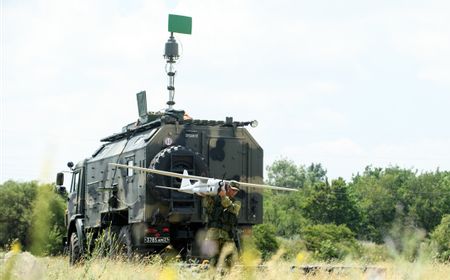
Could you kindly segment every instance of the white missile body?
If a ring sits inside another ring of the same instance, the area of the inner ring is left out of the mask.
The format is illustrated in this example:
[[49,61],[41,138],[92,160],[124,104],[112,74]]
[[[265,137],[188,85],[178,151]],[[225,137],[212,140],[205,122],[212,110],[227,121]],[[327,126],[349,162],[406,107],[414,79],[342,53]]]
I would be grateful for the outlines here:
[[[230,180],[224,180],[212,178],[190,175],[184,170],[183,174],[172,172],[154,169],[125,165],[123,164],[109,163],[109,165],[121,168],[129,168],[140,171],[166,176],[182,179],[181,180],[180,188],[175,188],[164,186],[157,186],[155,187],[166,189],[175,190],[181,192],[192,194],[205,195],[217,195],[220,188],[228,184],[233,183],[239,186],[244,186],[253,188],[268,189],[284,191],[298,191],[297,189],[282,187],[278,187],[274,186],[241,182]],[[195,183],[191,183],[191,181],[196,181]]]

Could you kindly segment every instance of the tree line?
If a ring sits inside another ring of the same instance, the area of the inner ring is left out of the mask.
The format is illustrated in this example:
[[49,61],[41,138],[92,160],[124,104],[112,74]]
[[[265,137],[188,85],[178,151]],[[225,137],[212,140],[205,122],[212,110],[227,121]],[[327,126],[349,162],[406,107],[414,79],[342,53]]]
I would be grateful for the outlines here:
[[[375,246],[389,244],[394,251],[407,255],[409,259],[417,258],[425,245],[431,257],[439,260],[450,261],[450,171],[437,171],[420,173],[414,170],[395,167],[380,168],[369,166],[362,172],[355,175],[347,182],[341,178],[331,180],[327,179],[327,171],[321,164],[299,165],[288,159],[280,159],[267,167],[267,184],[283,187],[295,187],[300,191],[293,193],[265,190],[264,199],[264,223],[253,228],[253,238],[263,257],[267,258],[284,244],[287,249],[286,255],[293,257],[301,250],[309,252],[317,259],[324,260],[344,258],[350,254],[355,254],[362,258],[366,253],[360,245],[369,242]],[[16,239],[27,249],[37,254],[52,255],[60,253],[62,248],[61,240],[65,232],[64,221],[65,199],[54,191],[55,186],[51,184],[40,184],[36,181],[28,182],[8,181],[0,185],[0,244],[3,248]]]
[[55,255],[61,253],[63,248],[62,238],[65,233],[64,216],[66,205],[66,199],[55,192],[55,186],[52,184],[40,184],[36,181],[26,182],[18,182],[10,180],[0,185],[0,248],[7,248],[13,241],[19,241],[23,248],[37,255]]
[[[326,171],[321,164],[312,164],[308,166],[296,165],[292,160],[282,159],[267,167],[268,176],[266,183],[277,186],[298,188],[298,192],[288,193],[268,191],[264,197],[264,221],[266,229],[273,232],[275,236],[289,238],[298,237],[309,250],[316,253],[320,259],[339,258],[347,254],[350,249],[359,249],[356,240],[384,244],[388,243],[398,252],[411,250],[409,258],[416,258],[421,245],[427,244],[436,258],[449,261],[450,250],[450,171],[439,171],[420,173],[414,170],[395,167],[380,168],[369,166],[362,172],[355,175],[347,182],[341,178],[329,180]],[[412,250],[405,245],[407,239],[417,239]]]

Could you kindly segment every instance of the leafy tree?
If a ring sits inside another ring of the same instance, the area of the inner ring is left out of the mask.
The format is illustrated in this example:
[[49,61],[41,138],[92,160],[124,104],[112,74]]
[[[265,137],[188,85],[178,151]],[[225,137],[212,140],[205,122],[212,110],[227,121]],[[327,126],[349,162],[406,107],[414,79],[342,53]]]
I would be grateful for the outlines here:
[[30,241],[27,234],[32,222],[32,203],[36,196],[38,185],[36,181],[23,183],[15,182],[10,180],[0,185],[0,246],[8,245],[11,241],[17,238],[24,247],[25,249],[29,247]]
[[430,232],[440,223],[444,214],[450,213],[450,172],[442,172],[438,170],[433,173],[423,173],[413,180],[409,180],[407,184],[403,185],[399,191],[409,217],[410,217],[414,220],[416,225]]
[[299,188],[299,192],[294,193],[280,192],[266,190],[264,194],[264,222],[275,226],[277,235],[286,236],[298,235],[301,227],[309,223],[302,214],[301,209],[301,204],[304,200],[303,197],[304,191],[302,188],[307,180],[307,175],[304,166],[296,166],[292,160],[282,159],[274,162],[272,165],[267,167],[268,175],[268,184],[284,187],[294,187]]
[[299,188],[304,186],[306,179],[306,173],[303,167],[297,167],[293,161],[286,159],[282,159],[276,161],[271,165],[266,168],[268,173],[268,179],[267,183],[270,184],[282,187],[288,187]]
[[308,196],[312,193],[312,187],[317,184],[323,184],[326,180],[326,170],[319,164],[312,163],[309,167],[295,165],[293,161],[286,159],[275,161],[272,165],[267,167],[268,175],[268,184],[285,187],[295,187],[299,188],[299,192],[294,193],[266,191],[264,202],[264,222],[272,224],[276,226],[277,234],[284,236],[298,235],[301,227],[311,224],[305,215],[303,208]]
[[396,207],[405,203],[400,197],[399,190],[415,178],[415,173],[409,170],[392,167],[384,169],[369,167],[367,167],[362,175],[356,174],[349,185],[350,192],[352,197],[355,202],[361,217],[361,226],[358,234],[360,238],[381,243],[391,227],[396,215]]
[[436,254],[437,258],[443,261],[450,261],[450,214],[446,214],[442,219],[441,223],[434,230],[431,235],[431,240],[432,244],[436,247]]
[[265,193],[264,216],[265,222],[275,225],[277,230],[277,234],[284,236],[291,236],[299,234],[301,228],[314,223],[322,224],[327,223],[344,224],[355,230],[359,224],[359,217],[357,209],[354,203],[348,194],[348,187],[343,179],[334,180],[331,185],[327,183],[326,174],[326,170],[319,164],[312,164],[306,168],[303,166],[296,166],[292,161],[286,160],[281,160],[266,168],[269,172],[269,184],[273,184],[279,186],[290,186],[295,185],[302,186],[298,192],[294,193],[273,192],[269,191]]
[[320,163],[316,164],[312,163],[311,165],[306,168],[306,178],[309,184],[309,185],[313,185],[319,182],[325,182],[327,178],[326,177],[327,172],[326,169],[324,169]]
[[305,201],[302,207],[307,218],[317,224],[324,224],[333,223],[339,225],[343,224],[355,231],[359,224],[359,214],[355,205],[348,193],[348,189],[345,181],[341,178],[332,181],[331,186],[327,183],[317,183],[311,187],[311,189],[305,196]]

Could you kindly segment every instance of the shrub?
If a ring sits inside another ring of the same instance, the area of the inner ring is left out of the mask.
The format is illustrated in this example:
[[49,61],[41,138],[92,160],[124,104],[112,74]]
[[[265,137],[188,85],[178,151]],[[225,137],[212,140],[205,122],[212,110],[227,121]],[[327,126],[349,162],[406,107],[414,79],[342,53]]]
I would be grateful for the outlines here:
[[431,243],[435,248],[436,252],[436,256],[439,260],[446,261],[450,261],[450,214],[446,214],[442,219],[440,224],[434,230],[431,235]]
[[53,185],[46,184],[38,187],[38,192],[33,204],[32,225],[30,233],[32,241],[32,245],[30,249],[33,254],[40,255],[55,255],[61,253],[63,248],[62,243],[62,238],[65,233],[64,219],[65,201],[62,196],[56,193]]
[[270,224],[261,224],[253,227],[253,235],[255,242],[256,247],[261,253],[263,260],[267,260],[274,253],[278,250],[279,246],[278,242],[275,237],[275,231],[276,231],[274,226]]
[[382,244],[378,244],[371,242],[360,242],[361,254],[361,261],[364,263],[371,263],[382,262],[390,260],[391,258],[389,251],[386,245]]
[[283,258],[284,259],[290,261],[296,258],[297,258],[298,254],[303,252],[306,251],[306,247],[303,241],[298,236],[295,238],[289,239],[281,238],[277,239],[279,240],[280,248],[284,251]]
[[335,259],[341,259],[350,254],[357,254],[359,251],[359,246],[355,238],[355,234],[350,229],[344,225],[326,224],[317,224],[319,225],[307,226],[302,231],[302,237],[308,250],[313,252],[315,258],[319,260],[323,260],[327,261]]

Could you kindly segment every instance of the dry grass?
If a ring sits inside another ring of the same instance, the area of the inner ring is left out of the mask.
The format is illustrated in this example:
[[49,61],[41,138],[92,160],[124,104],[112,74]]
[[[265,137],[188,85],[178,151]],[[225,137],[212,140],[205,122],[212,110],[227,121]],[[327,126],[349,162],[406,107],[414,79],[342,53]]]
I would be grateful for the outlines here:
[[[237,265],[230,271],[221,274],[221,270],[207,269],[198,266],[188,267],[176,262],[170,263],[164,263],[158,258],[130,261],[117,260],[106,258],[99,258],[87,261],[83,265],[70,266],[67,257],[46,257],[37,259],[43,270],[45,279],[175,279],[262,279],[266,280],[273,279],[447,279],[450,274],[450,265],[435,263],[422,263],[396,262],[376,264],[380,269],[370,268],[363,272],[361,264],[355,263],[317,264],[323,268],[307,274],[300,268],[306,264],[297,264],[280,260],[274,260],[267,263],[264,267]],[[331,266],[346,267],[328,272],[326,268]]]
[[[70,266],[68,257],[45,257],[37,258],[26,252],[20,254],[20,247],[13,249],[9,257],[0,255],[0,279],[131,279],[135,280],[142,279],[162,279],[166,280],[185,279],[262,279],[266,280],[275,279],[393,279],[449,279],[450,269],[450,264],[435,263],[427,260],[409,262],[399,256],[389,262],[375,263],[369,265],[356,261],[347,261],[336,263],[314,263],[309,252],[300,252],[294,260],[286,261],[282,259],[284,253],[282,249],[261,267],[260,264],[260,254],[255,250],[248,250],[244,251],[238,263],[230,270],[208,268],[204,266],[190,266],[184,263],[173,261],[163,261],[159,255],[145,258],[137,257],[131,261],[119,258],[95,256],[75,266]],[[312,266],[317,268],[306,274],[304,268]]]

